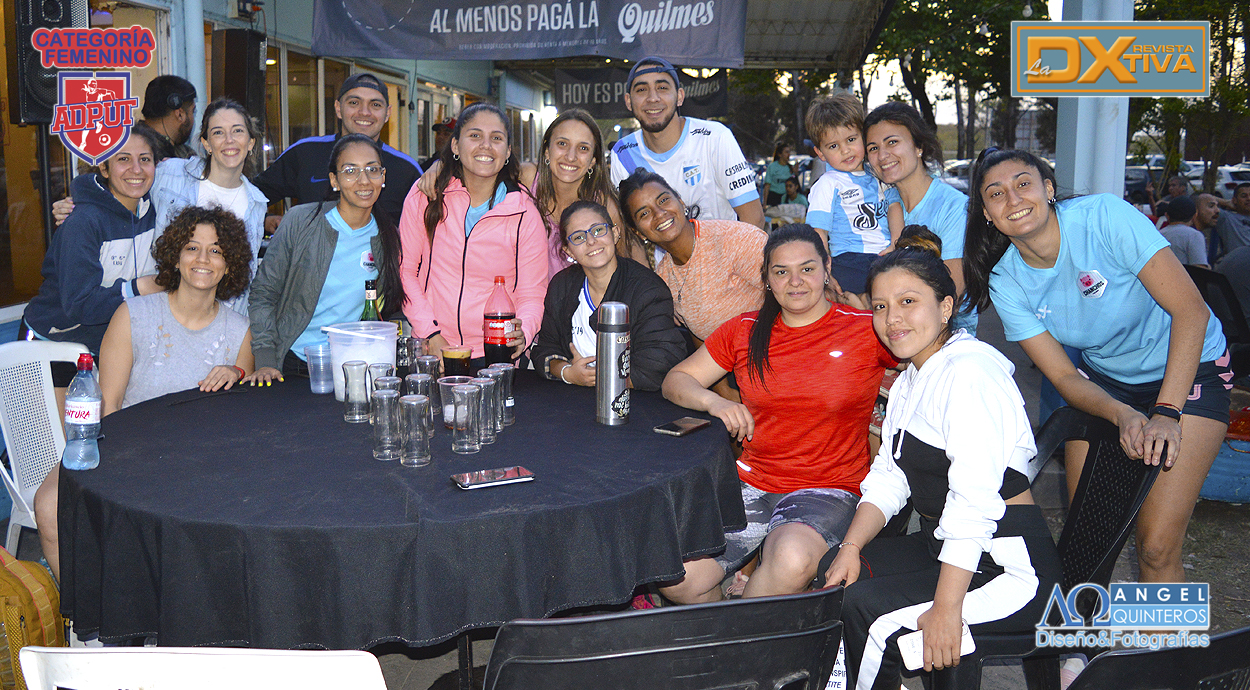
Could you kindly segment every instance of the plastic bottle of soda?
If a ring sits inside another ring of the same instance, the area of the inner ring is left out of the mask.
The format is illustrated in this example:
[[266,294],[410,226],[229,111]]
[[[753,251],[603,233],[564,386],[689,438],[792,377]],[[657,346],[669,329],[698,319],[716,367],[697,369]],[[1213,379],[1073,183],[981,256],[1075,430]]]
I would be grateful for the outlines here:
[[486,366],[497,363],[510,363],[512,359],[511,349],[508,345],[508,340],[512,336],[513,326],[512,322],[515,317],[515,307],[505,287],[505,278],[501,276],[494,276],[494,289],[485,304],[483,329]]
[[86,470],[96,468],[100,461],[97,439],[99,434],[102,409],[102,393],[93,371],[93,359],[90,354],[84,353],[79,356],[77,366],[78,370],[67,391],[65,410],[66,445],[62,457],[62,466],[69,470]]

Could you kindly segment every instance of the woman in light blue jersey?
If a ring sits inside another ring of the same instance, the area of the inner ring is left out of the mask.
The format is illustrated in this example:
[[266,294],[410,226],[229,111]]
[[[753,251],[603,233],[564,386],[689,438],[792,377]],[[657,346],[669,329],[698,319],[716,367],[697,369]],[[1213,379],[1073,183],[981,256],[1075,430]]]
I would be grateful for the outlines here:
[[[965,271],[969,299],[976,307],[996,306],[1008,339],[1018,342],[1070,405],[1118,424],[1122,446],[1130,456],[1165,466],[1144,505],[1137,526],[1137,550],[1142,582],[1183,582],[1181,553],[1185,532],[1195,501],[1227,428],[1232,373],[1221,327],[1165,240],[1141,213],[1116,196],[1101,194],[1056,201],[1054,173],[1046,162],[1026,151],[987,149],[978,159],[971,176]],[[1083,465],[1084,450],[1070,453],[1067,464],[1069,494],[1073,493]],[[1063,351],[1064,344],[1083,351],[1079,372]]]

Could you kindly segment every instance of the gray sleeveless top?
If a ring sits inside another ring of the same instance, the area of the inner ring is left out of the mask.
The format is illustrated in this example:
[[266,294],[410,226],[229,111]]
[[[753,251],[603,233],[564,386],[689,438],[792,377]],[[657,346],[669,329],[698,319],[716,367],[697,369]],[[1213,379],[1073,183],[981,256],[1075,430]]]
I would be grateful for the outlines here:
[[214,320],[206,327],[197,331],[189,329],[178,322],[170,311],[168,293],[161,292],[126,300],[130,315],[133,364],[122,404],[123,408],[172,392],[193,388],[217,365],[235,366],[244,335],[250,325],[247,318],[221,304]]

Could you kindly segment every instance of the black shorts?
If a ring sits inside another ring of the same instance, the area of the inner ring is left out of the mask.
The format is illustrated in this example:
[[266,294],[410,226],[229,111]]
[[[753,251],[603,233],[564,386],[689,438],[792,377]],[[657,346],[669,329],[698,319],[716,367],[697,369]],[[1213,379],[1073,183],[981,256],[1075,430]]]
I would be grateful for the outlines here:
[[[1199,363],[1190,394],[1182,407],[1183,414],[1208,418],[1227,424],[1230,420],[1229,408],[1232,375],[1230,354],[1226,351],[1218,360]],[[1114,399],[1130,406],[1148,416],[1150,409],[1155,405],[1163,380],[1140,384],[1126,384],[1101,374],[1083,360],[1079,371],[1091,381],[1098,385]]]

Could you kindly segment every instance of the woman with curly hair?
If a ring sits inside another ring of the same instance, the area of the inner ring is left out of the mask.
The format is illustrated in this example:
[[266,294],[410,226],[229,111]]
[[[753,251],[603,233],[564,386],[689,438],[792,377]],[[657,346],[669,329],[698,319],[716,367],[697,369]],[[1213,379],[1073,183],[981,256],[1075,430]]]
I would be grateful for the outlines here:
[[102,342],[100,376],[104,414],[174,391],[198,386],[202,391],[228,389],[253,370],[249,320],[221,303],[246,291],[252,254],[243,221],[223,208],[189,206],[177,215],[152,247],[158,270],[155,281],[164,291],[130,299],[117,309]]
[[[247,319],[222,303],[247,289],[251,251],[243,221],[232,213],[217,207],[208,209],[192,206],[180,212],[156,241],[152,251],[157,267],[155,282],[163,291],[127,299],[116,311],[102,340],[99,372],[104,415],[165,394],[198,386],[203,391],[228,389],[253,370],[253,359]],[[35,509],[42,549],[54,574],[59,580],[59,554],[57,520],[59,465],[54,467],[35,494]]]

